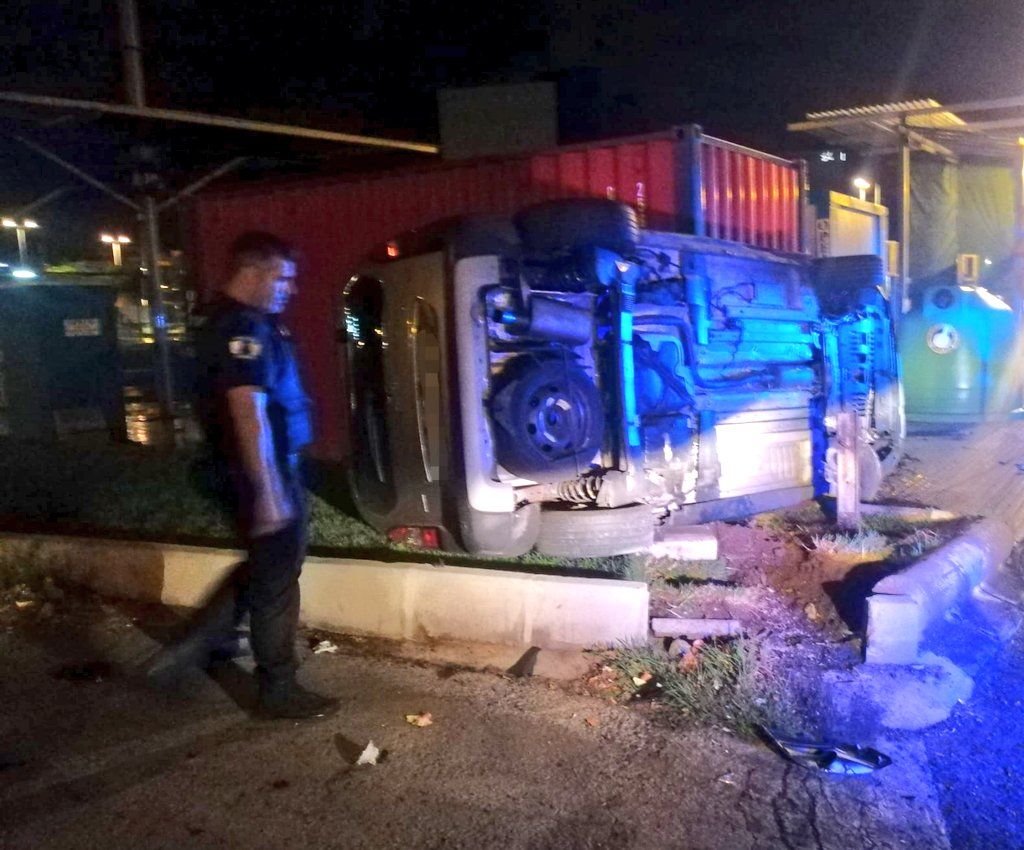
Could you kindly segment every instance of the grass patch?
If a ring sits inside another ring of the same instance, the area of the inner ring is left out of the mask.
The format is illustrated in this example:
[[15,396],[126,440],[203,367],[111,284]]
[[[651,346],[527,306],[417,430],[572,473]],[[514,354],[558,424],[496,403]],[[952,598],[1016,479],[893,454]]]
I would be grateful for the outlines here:
[[644,686],[637,686],[633,679],[648,674],[662,684],[661,700],[693,724],[722,726],[751,737],[757,724],[773,725],[786,713],[781,695],[764,665],[757,643],[750,639],[740,638],[735,640],[696,643],[690,654],[678,660],[644,645],[621,646],[612,653],[608,663],[623,678],[626,692],[635,693]]
[[757,514],[752,519],[752,525],[765,531],[782,532],[788,532],[808,527],[817,527],[827,523],[828,519],[820,504],[814,501],[806,501],[791,508]]
[[[200,451],[194,448],[172,449],[126,444],[33,443],[0,439],[0,525],[14,530],[123,536],[129,538],[235,546],[239,543],[232,518],[208,486]],[[310,547],[319,553],[443,564],[546,571],[598,572],[609,576],[629,577],[630,564],[627,558],[556,559],[532,553],[517,559],[485,558],[464,553],[415,550],[396,545],[336,504],[346,504],[336,490],[329,501],[314,492],[310,492]]]
[[888,514],[876,514],[872,515],[863,515],[861,519],[861,528],[868,530],[875,531],[888,537],[902,537],[912,535],[919,530],[922,524],[927,522],[923,519],[916,522],[907,518]]
[[892,554],[893,546],[886,536],[876,531],[867,530],[854,533],[837,532],[811,536],[813,549],[827,555],[867,561],[884,560]]

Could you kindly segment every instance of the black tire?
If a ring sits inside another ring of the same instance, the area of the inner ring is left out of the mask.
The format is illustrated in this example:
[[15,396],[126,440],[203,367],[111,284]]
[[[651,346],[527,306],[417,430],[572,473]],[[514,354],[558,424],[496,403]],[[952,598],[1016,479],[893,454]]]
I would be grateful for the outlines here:
[[614,508],[547,506],[541,513],[540,528],[535,546],[538,553],[553,557],[604,557],[634,553],[648,549],[654,542],[654,520],[650,506],[640,504]]
[[520,356],[506,367],[501,388],[495,393],[490,412],[495,425],[496,458],[501,465],[517,476],[540,482],[554,482],[578,475],[586,470],[602,444],[605,419],[601,395],[589,376],[576,364],[558,359],[538,360],[529,356]]
[[636,215],[632,208],[612,201],[591,198],[552,201],[526,208],[515,216],[514,221],[525,251],[543,254],[563,254],[575,248],[588,246],[605,248],[621,254],[632,254],[639,241],[639,230]]
[[829,314],[843,313],[861,306],[873,306],[886,310],[886,299],[882,293],[885,285],[884,267],[880,257],[873,255],[859,255],[857,256],[831,257],[816,260],[814,266],[816,289],[822,308]]

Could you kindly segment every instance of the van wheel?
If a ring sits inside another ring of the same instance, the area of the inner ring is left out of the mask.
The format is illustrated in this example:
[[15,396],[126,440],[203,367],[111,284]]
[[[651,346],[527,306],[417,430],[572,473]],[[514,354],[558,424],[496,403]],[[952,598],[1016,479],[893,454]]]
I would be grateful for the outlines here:
[[539,532],[535,546],[538,553],[554,557],[605,557],[639,552],[649,548],[654,543],[654,518],[650,507],[642,504],[613,508],[549,505],[541,512]]

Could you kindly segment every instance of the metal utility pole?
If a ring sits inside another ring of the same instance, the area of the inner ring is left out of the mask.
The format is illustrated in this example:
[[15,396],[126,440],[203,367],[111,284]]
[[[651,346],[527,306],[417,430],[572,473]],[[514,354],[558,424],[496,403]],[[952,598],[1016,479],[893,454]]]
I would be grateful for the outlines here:
[[910,280],[910,256],[911,198],[911,136],[905,120],[900,129],[900,170],[901,192],[900,227],[900,274],[892,295],[893,313],[893,323],[898,328],[902,319],[904,299]]
[[[158,215],[156,201],[150,194],[143,198],[140,213],[142,252],[147,269],[150,314],[157,348],[156,381],[158,398],[163,414],[169,417],[173,415],[174,394],[160,261],[161,252]],[[129,101],[133,107],[144,108],[146,103],[138,14],[135,0],[119,0],[121,46],[124,69],[125,86]]]

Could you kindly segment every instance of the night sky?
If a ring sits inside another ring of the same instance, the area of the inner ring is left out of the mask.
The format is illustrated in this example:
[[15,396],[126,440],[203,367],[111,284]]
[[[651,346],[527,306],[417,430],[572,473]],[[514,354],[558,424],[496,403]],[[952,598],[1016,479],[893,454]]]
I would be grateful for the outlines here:
[[[713,133],[781,152],[807,143],[787,136],[783,126],[806,111],[928,96],[947,101],[1019,94],[1024,86],[1024,4],[1017,0],[813,0],[687,2],[598,0],[526,0],[513,4],[438,2],[431,0],[276,3],[255,0],[247,4],[193,0],[140,0],[149,103],[425,140],[437,137],[434,96],[437,87],[541,79],[559,84],[563,137],[569,140],[651,131],[694,120]],[[5,89],[103,100],[123,100],[115,1],[35,2],[7,0],[0,70]],[[0,106],[0,132],[26,132],[98,175],[130,187],[131,144],[142,139],[155,149],[169,188],[239,152],[255,153],[309,168],[312,149],[284,141],[78,116],[53,127],[40,122],[55,115]],[[98,226],[131,226],[131,217],[86,188],[37,213],[41,220],[62,219],[62,239],[49,236],[48,252],[65,254]],[[0,211],[9,212],[70,179],[8,141],[0,140]]]

